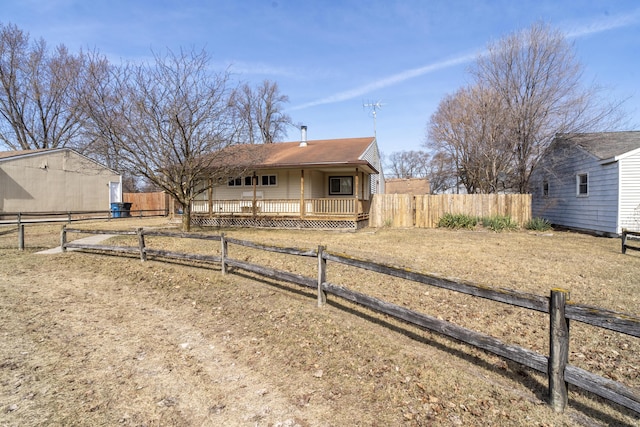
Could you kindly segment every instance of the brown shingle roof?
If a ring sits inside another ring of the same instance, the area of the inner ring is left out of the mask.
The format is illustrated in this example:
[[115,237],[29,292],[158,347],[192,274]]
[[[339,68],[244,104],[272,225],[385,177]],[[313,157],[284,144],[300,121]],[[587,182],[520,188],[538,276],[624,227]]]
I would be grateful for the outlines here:
[[[238,157],[252,157],[256,159],[256,167],[263,168],[284,168],[306,166],[336,166],[343,165],[368,167],[374,173],[379,172],[363,156],[374,141],[374,137],[366,137],[362,138],[354,138],[323,140],[308,140],[306,146],[301,146],[299,141],[256,145],[237,145],[229,148],[238,153]],[[242,160],[236,157],[237,162]]]

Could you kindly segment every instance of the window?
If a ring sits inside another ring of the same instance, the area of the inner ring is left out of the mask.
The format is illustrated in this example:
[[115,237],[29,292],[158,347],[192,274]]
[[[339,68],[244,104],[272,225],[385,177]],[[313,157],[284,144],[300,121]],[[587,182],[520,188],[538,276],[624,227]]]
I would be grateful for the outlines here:
[[549,195],[549,185],[548,181],[544,180],[542,184],[542,189],[543,197],[548,197]]
[[228,185],[229,186],[242,186],[242,178],[240,177],[236,177],[238,178],[229,178]]
[[576,178],[577,190],[577,195],[580,196],[588,196],[588,174],[584,173],[586,174],[578,174]]
[[329,195],[353,195],[353,176],[346,176],[342,177],[329,177]]
[[[253,187],[253,176],[244,176],[246,177],[228,178],[228,186],[233,187],[243,186],[248,187]],[[277,175],[263,175],[261,176],[256,176],[256,185],[267,186],[277,186]]]
[[277,184],[277,176],[275,175],[262,175],[261,178],[260,176],[261,180],[260,182],[262,186],[276,186]]

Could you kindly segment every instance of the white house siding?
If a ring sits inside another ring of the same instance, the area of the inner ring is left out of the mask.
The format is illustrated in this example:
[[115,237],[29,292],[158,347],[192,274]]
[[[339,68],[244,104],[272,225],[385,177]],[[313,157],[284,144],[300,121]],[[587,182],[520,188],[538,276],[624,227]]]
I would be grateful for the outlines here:
[[[284,199],[291,198],[290,192],[296,191],[297,196],[292,197],[299,197],[299,181],[300,183],[299,172],[297,179],[293,179],[295,183],[291,183],[290,173],[294,171],[280,170],[266,170],[257,172],[258,177],[265,175],[277,175],[276,186],[263,186],[258,184],[256,188],[257,194],[262,196],[262,198],[277,199]],[[240,200],[245,198],[247,192],[253,194],[253,185],[244,185],[244,178],[241,186],[230,186],[225,183],[221,185],[214,185],[213,190],[213,200]],[[206,191],[197,197],[197,200],[208,200],[208,195]],[[292,191],[292,187],[297,188]]]
[[315,170],[305,170],[305,198],[314,198],[314,199],[326,197],[325,174],[323,172]]
[[[542,217],[557,225],[609,234],[617,234],[618,184],[618,167],[617,162],[606,165],[601,165],[599,160],[583,150],[574,147],[565,152],[555,151],[554,155],[546,157],[537,168],[532,180],[534,187],[532,202],[532,213],[534,217]],[[576,181],[576,176],[583,173],[588,173],[588,196],[577,196]],[[549,197],[542,196],[542,180],[547,180],[549,184]]]
[[[256,189],[259,197],[265,199],[300,199],[301,169],[275,169],[271,170],[258,171],[258,176],[265,175],[277,175],[277,186],[264,186],[258,185]],[[331,172],[315,169],[304,169],[304,195],[305,199],[334,198],[350,198],[354,196],[329,196],[328,191],[329,178],[333,176],[353,176],[355,181],[355,171]],[[214,186],[213,191],[213,200],[238,200],[245,199],[242,194],[253,193],[253,186],[229,186],[225,184]],[[370,176],[360,171],[358,178],[359,185],[358,196],[368,201],[371,195]],[[208,192],[206,191],[197,196],[196,200],[203,201],[208,200]]]
[[110,209],[110,182],[120,182],[120,175],[113,171],[69,149],[61,149],[22,155],[0,161],[0,212],[29,212],[106,211]]
[[[266,186],[258,185],[256,189],[264,199],[300,199],[301,169],[292,169],[284,170],[281,169],[277,170],[266,170],[257,172],[258,176],[267,175],[277,175],[277,186]],[[319,171],[311,169],[304,169],[304,190],[305,198],[319,198],[326,197],[325,174]],[[226,185],[213,186],[213,198],[221,200],[237,200],[242,199],[243,193],[252,192],[254,187],[250,186],[230,186]],[[207,200],[207,192],[199,196],[197,200]]]
[[626,228],[630,230],[640,231],[640,151],[636,153],[624,158],[619,161],[620,173],[620,206],[619,210],[620,214],[618,234],[622,232],[622,228]]

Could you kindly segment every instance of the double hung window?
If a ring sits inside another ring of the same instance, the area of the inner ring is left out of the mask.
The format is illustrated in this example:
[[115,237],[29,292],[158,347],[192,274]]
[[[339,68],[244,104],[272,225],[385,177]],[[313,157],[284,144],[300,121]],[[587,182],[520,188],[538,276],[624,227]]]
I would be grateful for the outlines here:
[[342,176],[338,177],[329,177],[329,195],[353,195],[353,176]]

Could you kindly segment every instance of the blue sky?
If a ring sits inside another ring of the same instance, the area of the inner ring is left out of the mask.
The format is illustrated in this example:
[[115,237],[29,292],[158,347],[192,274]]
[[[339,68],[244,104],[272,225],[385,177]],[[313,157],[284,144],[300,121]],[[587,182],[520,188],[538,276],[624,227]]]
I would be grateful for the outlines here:
[[[62,43],[75,52],[81,49],[97,49],[115,62],[147,60],[153,51],[184,48],[207,49],[217,72],[229,68],[235,79],[256,84],[265,79],[276,81],[290,101],[286,109],[295,122],[308,125],[308,139],[373,136],[374,124],[371,109],[362,105],[378,103],[376,126],[380,149],[387,155],[397,151],[422,149],[426,126],[441,99],[469,82],[468,68],[488,43],[537,22],[545,22],[566,33],[585,69],[584,84],[595,82],[610,89],[611,99],[625,99],[630,122],[627,129],[640,130],[640,2],[617,0],[534,0],[476,0],[359,0],[179,0],[1,0],[0,22],[15,24],[35,38],[43,37],[51,47]],[[292,127],[286,140],[299,139],[299,132]]]

